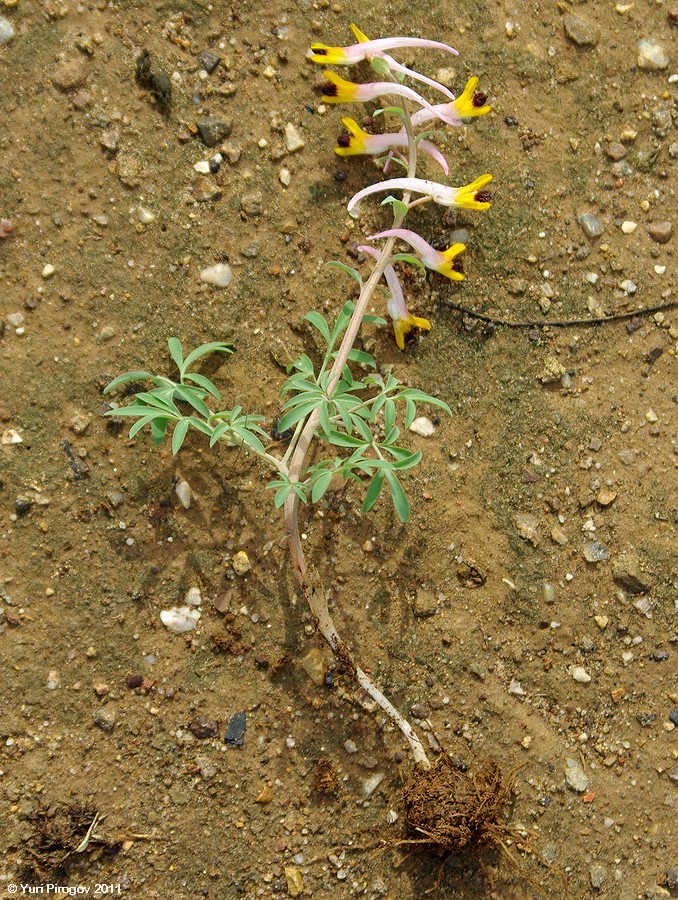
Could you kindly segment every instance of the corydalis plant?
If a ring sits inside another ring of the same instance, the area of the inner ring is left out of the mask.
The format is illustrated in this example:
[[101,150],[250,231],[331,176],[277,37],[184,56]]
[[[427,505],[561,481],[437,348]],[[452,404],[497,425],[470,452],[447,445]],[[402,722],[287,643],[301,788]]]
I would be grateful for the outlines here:
[[[211,447],[217,442],[241,449],[263,463],[272,474],[267,486],[275,491],[274,505],[282,508],[293,570],[319,629],[340,663],[402,731],[410,745],[416,762],[427,769],[430,765],[422,744],[408,722],[357,664],[348,645],[341,639],[331,616],[321,573],[304,555],[299,518],[300,504],[319,502],[337,478],[355,481],[365,490],[361,511],[366,514],[386,491],[401,522],[408,522],[411,509],[402,483],[421,458],[421,452],[401,444],[402,430],[409,428],[417,413],[416,403],[426,403],[450,412],[446,402],[399,383],[392,374],[381,375],[374,357],[354,345],[363,322],[386,325],[383,318],[366,314],[382,277],[390,294],[386,305],[400,350],[414,329],[430,330],[430,321],[411,314],[394,264],[404,260],[433,270],[455,281],[464,279],[455,262],[466,247],[458,242],[439,252],[412,230],[401,227],[410,210],[425,201],[474,209],[487,209],[491,199],[485,187],[492,177],[486,174],[459,189],[417,176],[420,149],[448,172],[447,160],[429,140],[433,132],[414,133],[416,125],[438,120],[451,124],[489,111],[484,95],[473,94],[478,79],[471,79],[458,100],[442,85],[398,63],[387,51],[403,48],[435,49],[456,55],[457,51],[441,43],[413,38],[389,38],[371,41],[353,25],[358,44],[343,49],[314,43],[308,56],[316,63],[345,66],[367,60],[384,81],[359,86],[326,70],[326,102],[352,102],[386,96],[392,105],[380,111],[400,120],[399,132],[369,136],[353,119],[343,119],[350,132],[335,150],[341,155],[382,155],[382,164],[401,163],[407,176],[378,182],[356,193],[347,207],[356,216],[360,200],[380,191],[398,191],[402,197],[389,196],[381,203],[392,208],[392,225],[366,240],[384,242],[380,248],[371,243],[360,248],[376,260],[368,279],[342,263],[333,263],[353,276],[361,288],[357,301],[345,301],[334,324],[314,310],[303,318],[316,329],[326,348],[318,366],[304,353],[290,367],[282,389],[282,413],[275,425],[275,441],[265,432],[263,416],[244,414],[242,408],[216,409],[222,398],[214,383],[191,367],[209,352],[232,353],[230,345],[220,342],[202,345],[184,358],[180,341],[171,337],[168,348],[178,371],[178,381],[140,370],[119,376],[106,389],[107,393],[141,380],[150,380],[152,388],[136,392],[132,404],[112,409],[109,414],[136,417],[129,436],[133,437],[147,425],[156,444],[171,430],[173,454],[180,451],[190,427],[207,436]],[[446,102],[434,105],[401,82],[408,76],[443,94]],[[319,461],[309,462],[310,450],[318,442],[331,452]],[[288,430],[292,437],[282,449],[277,437]],[[413,252],[395,252],[396,241],[403,241]]]

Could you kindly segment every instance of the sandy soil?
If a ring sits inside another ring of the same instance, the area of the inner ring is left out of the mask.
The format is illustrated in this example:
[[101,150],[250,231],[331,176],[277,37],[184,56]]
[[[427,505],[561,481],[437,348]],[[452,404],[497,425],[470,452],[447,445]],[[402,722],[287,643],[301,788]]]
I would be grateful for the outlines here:
[[[504,820],[513,830],[509,862],[497,849],[449,859],[434,895],[444,898],[566,897],[602,898],[675,897],[678,884],[676,614],[677,497],[675,248],[676,200],[676,15],[666,4],[433,4],[424,17],[400,1],[367,12],[358,3],[92,4],[6,0],[0,10],[16,31],[0,52],[0,218],[10,218],[14,232],[0,240],[0,634],[3,664],[0,680],[0,887],[53,883],[133,898],[354,897],[420,898],[436,884],[440,860],[411,852],[402,839],[402,785],[411,770],[402,736],[362,705],[350,680],[339,674],[316,686],[301,661],[333,671],[288,571],[283,528],[260,467],[243,455],[190,438],[177,458],[105,416],[105,383],[128,368],[170,372],[166,338],[176,334],[188,349],[210,339],[234,342],[233,358],[207,360],[203,368],[230,401],[274,417],[285,365],[301,351],[317,354],[314,334],[300,319],[311,308],[335,315],[354,288],[324,262],[334,258],[356,266],[350,246],[389,221],[377,203],[366,204],[359,224],[345,214],[350,195],[376,176],[371,162],[341,160],[331,152],[345,108],[318,109],[317,70],[303,57],[311,40],[348,45],[352,20],[371,36],[414,34],[452,42],[461,56],[401,55],[460,91],[469,73],[477,75],[495,110],[472,127],[449,131],[450,184],[494,173],[494,207],[452,218],[426,206],[416,217],[420,233],[440,241],[460,226],[469,230],[463,286],[411,275],[409,301],[434,327],[403,354],[386,328],[369,327],[360,340],[386,370],[450,403],[432,438],[407,437],[425,456],[409,484],[413,519],[403,528],[385,501],[361,518],[358,487],[329,495],[304,522],[307,550],[333,588],[337,621],[362,663],[426,738],[438,735],[448,752],[472,772],[493,757],[515,782]],[[187,637],[168,633],[158,616],[196,586],[202,593],[202,618]],[[170,104],[135,78],[135,62],[144,49],[172,87]],[[671,62],[657,72],[638,67],[638,40],[662,44]],[[207,115],[230,124],[231,134],[209,150],[194,132]],[[218,261],[232,265],[234,280],[223,291],[200,282],[198,271]],[[247,714],[242,747],[224,744],[227,725],[237,711]],[[222,148],[219,173],[198,176],[192,166]],[[303,149],[288,154],[282,130],[291,122],[303,137]],[[523,326],[492,325],[457,311],[452,303]],[[590,239],[577,220],[585,212],[598,218],[604,233]],[[179,479],[191,485],[192,503],[184,510],[173,490]],[[202,50],[221,57],[213,74],[200,77]],[[252,569],[237,576],[231,560],[245,550]],[[548,323],[607,317],[611,321],[563,327]],[[368,800],[363,792],[377,773],[385,776]]]

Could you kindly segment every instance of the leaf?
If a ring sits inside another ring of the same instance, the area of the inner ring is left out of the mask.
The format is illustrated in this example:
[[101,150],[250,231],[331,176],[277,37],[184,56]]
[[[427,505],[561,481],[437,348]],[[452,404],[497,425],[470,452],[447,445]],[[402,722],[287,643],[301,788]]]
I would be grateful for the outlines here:
[[128,435],[129,439],[134,438],[138,432],[156,417],[154,413],[153,415],[148,416],[138,419],[131,427]]
[[379,316],[371,315],[363,315],[363,322],[383,326],[387,324],[387,321],[383,318]]
[[341,262],[335,260],[327,262],[327,265],[338,268],[355,279],[362,289],[363,281],[361,274],[355,269]]
[[313,482],[311,494],[311,500],[314,504],[319,501],[326,491],[330,484],[334,475],[333,469],[328,469],[321,472]]
[[130,371],[114,378],[104,389],[102,394],[106,395],[123,385],[132,382],[146,380],[153,377],[151,372],[143,371]]
[[209,424],[202,420],[194,416],[188,416],[187,419],[191,425],[199,431],[211,437],[213,432],[212,428]]
[[[411,469],[419,463],[422,457],[422,451],[418,451],[413,454],[406,450],[406,455],[402,455],[400,458],[396,457],[396,462],[392,463],[393,468],[399,471]],[[392,453],[394,449],[403,450],[403,448],[388,448]]]
[[277,509],[283,506],[292,489],[291,483],[286,483],[281,486],[276,492],[274,499],[274,504]]
[[361,506],[361,513],[365,514],[372,508],[378,499],[381,493],[384,481],[384,470],[378,470],[375,474],[370,483]]
[[354,347],[349,351],[348,359],[370,367],[376,369],[377,365],[375,360],[369,353]]
[[139,392],[136,395],[136,399],[145,403],[152,407],[160,409],[166,412],[170,412],[177,418],[181,417],[181,413],[168,395],[169,392],[163,389],[163,391]]
[[396,410],[394,401],[390,398],[387,398],[384,405],[384,427],[386,432],[391,431],[395,425],[396,419]]
[[351,417],[352,423],[357,431],[366,443],[370,444],[374,441],[374,437],[367,423],[357,414],[353,414]]
[[[233,345],[223,342],[209,342],[198,347],[190,353],[183,363],[183,371],[187,371],[195,361],[203,356],[213,352],[233,353]],[[181,348],[180,343],[178,348]]]
[[408,253],[398,253],[391,257],[391,261],[403,261],[408,263],[414,265],[424,271],[427,269],[420,259],[413,255]]
[[165,431],[170,420],[169,418],[154,417],[154,418],[150,423],[153,442],[157,447],[161,444],[164,437]]
[[211,381],[203,375],[198,373],[186,373],[184,376],[184,381],[190,381],[195,383],[201,387],[217,400],[221,400],[221,394]]
[[431,137],[436,137],[441,139],[445,143],[449,142],[448,141],[447,135],[442,131],[438,129],[431,129],[420,133],[415,136],[415,140],[417,143],[424,139]]
[[185,401],[206,418],[211,417],[211,411],[197,391],[202,389],[191,388],[190,386],[178,386],[175,390],[175,395]]
[[230,424],[222,422],[213,429],[210,439],[210,447],[213,447],[217,442],[225,433],[230,431]]
[[318,407],[319,423],[325,435],[328,435],[331,429],[330,421],[329,406],[328,402],[323,402]]
[[259,438],[243,425],[236,425],[231,427],[231,431],[239,436],[247,446],[259,453],[265,453],[266,451],[264,446]]
[[382,75],[388,75],[390,72],[390,67],[387,61],[380,57],[372,57],[370,60],[370,64],[372,68],[377,74]]
[[373,118],[385,114],[390,114],[398,117],[405,120],[406,114],[402,107],[396,106],[391,106],[378,109],[373,113]]
[[181,374],[183,374],[183,355],[181,342],[175,337],[171,337],[168,341],[168,345],[171,357],[175,363]]
[[393,211],[395,216],[403,218],[406,216],[409,210],[408,206],[401,200],[389,195],[381,203],[381,205],[392,205]]
[[318,403],[315,399],[314,401],[308,401],[286,412],[278,421],[277,428],[280,433],[295,425],[307,416],[317,407]]
[[398,517],[403,524],[408,522],[410,515],[410,506],[405,493],[397,477],[394,472],[390,470],[386,470],[385,475],[393,504]]
[[172,451],[173,455],[176,455],[180,449],[185,439],[189,426],[189,420],[185,418],[177,422],[172,435]]
[[366,445],[366,442],[360,439],[332,429],[330,429],[328,433],[324,436],[332,445],[343,447],[355,447],[363,449]]
[[320,333],[326,342],[329,344],[330,338],[330,333],[328,324],[324,317],[318,311],[311,311],[302,317],[302,321],[309,321]]
[[408,169],[408,165],[399,154],[393,153],[376,158],[375,163],[379,166],[383,166],[387,163],[396,163],[406,170]]
[[406,411],[404,423],[406,428],[410,429],[409,428],[416,416],[416,406],[414,402],[411,398],[407,397],[406,400]]

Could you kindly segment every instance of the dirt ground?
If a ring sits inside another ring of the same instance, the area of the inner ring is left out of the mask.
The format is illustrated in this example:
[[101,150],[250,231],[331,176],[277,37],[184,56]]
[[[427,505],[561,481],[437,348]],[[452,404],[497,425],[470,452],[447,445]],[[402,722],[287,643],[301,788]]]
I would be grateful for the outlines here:
[[[15,34],[0,50],[0,218],[10,218],[14,232],[0,239],[0,814],[0,889],[20,895],[49,883],[133,898],[383,897],[500,898],[648,898],[678,896],[677,463],[676,158],[677,12],[667,3],[434,3],[416,14],[401,0],[367,10],[356,2],[129,4],[7,0],[0,7]],[[421,234],[441,241],[456,227],[469,232],[463,285],[413,274],[407,286],[411,307],[432,321],[433,330],[402,354],[388,329],[369,326],[360,341],[388,372],[445,400],[452,409],[429,438],[406,436],[425,456],[408,484],[413,518],[403,528],[385,500],[362,518],[358,487],[328,495],[304,521],[307,552],[332,586],[338,627],[392,701],[409,715],[428,747],[436,735],[460,767],[475,771],[491,757],[515,780],[505,813],[512,864],[497,848],[441,862],[404,846],[402,785],[411,771],[406,745],[334,667],[296,593],[265,471],[243,454],[209,448],[194,434],[176,458],[143,433],[129,441],[126,423],[104,418],[107,381],[129,368],[171,372],[166,339],[175,334],[188,349],[211,339],[234,342],[234,356],[202,365],[229,401],[274,418],[286,362],[318,347],[301,317],[312,308],[333,316],[353,293],[352,282],[324,264],[333,258],[370,271],[350,254],[362,236],[389,225],[388,213],[366,200],[359,223],[345,213],[348,198],[377,175],[370,160],[341,160],[332,153],[342,115],[365,116],[365,108],[322,107],[307,49],[311,41],[348,45],[353,20],[371,37],[410,33],[455,44],[459,58],[408,50],[399,56],[461,91],[469,74],[478,75],[494,111],[472,126],[448,131],[451,185],[493,172],[493,208],[451,217],[431,204],[414,214]],[[181,602],[191,587],[202,592],[201,620],[187,636],[167,632],[158,613]],[[637,65],[641,39],[661,44],[670,61],[657,71]],[[230,263],[234,281],[223,290],[200,282],[199,271],[218,262]],[[227,127],[211,150],[195,132],[210,115]],[[241,747],[223,742],[235,713],[247,716]],[[217,173],[198,174],[192,166],[221,149],[224,159]],[[136,60],[148,49],[156,82],[135,78]],[[522,325],[497,325],[460,313],[452,304]],[[287,153],[283,131],[291,122],[304,147]],[[179,479],[191,486],[191,505],[184,509],[174,489]],[[232,560],[239,550],[249,555],[250,571],[237,575]],[[301,662],[321,671],[318,686]]]

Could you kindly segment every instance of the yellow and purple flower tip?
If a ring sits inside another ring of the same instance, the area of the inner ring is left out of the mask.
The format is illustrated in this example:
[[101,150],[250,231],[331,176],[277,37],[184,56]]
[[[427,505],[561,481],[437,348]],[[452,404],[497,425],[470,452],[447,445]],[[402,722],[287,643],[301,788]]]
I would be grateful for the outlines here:
[[374,40],[370,40],[352,23],[350,28],[359,43],[346,47],[332,47],[319,43],[312,44],[308,56],[313,62],[325,65],[351,65],[367,60],[369,61],[376,57],[383,57],[386,51],[402,48],[424,48],[441,50],[458,56],[458,51],[447,45],[440,42],[410,37],[393,37]]
[[[412,315],[408,309],[398,277],[392,265],[388,264],[384,270],[384,276],[390,291],[391,295],[387,303],[387,311],[392,320],[396,342],[399,349],[404,351],[406,338],[414,329],[431,331],[431,323],[426,319]],[[380,252],[372,246],[365,245],[357,248],[379,259]]]
[[[444,121],[454,120],[455,124],[459,125],[463,119],[471,118],[485,115],[491,111],[491,106],[487,104],[487,95],[483,92],[475,92],[479,80],[475,75],[469,78],[462,94],[452,102],[440,104],[434,104],[433,108],[436,112],[435,118],[440,118]],[[429,110],[421,109],[412,115],[412,125],[416,127],[433,120]]]
[[453,119],[445,112],[433,106],[414,90],[398,83],[384,82],[374,82],[362,84],[357,84],[343,78],[330,70],[324,70],[322,74],[326,79],[322,100],[327,103],[362,102],[374,100],[385,96],[394,95],[401,96],[416,102],[429,113],[429,118],[439,118],[449,124],[457,124],[457,120]]
[[400,178],[390,179],[368,186],[354,195],[348,203],[348,211],[353,217],[357,217],[356,207],[363,198],[374,193],[386,191],[399,190],[423,195],[417,202],[424,202],[432,200],[441,206],[482,210],[491,207],[492,194],[484,188],[494,177],[489,174],[484,174],[469,184],[461,187],[454,187],[438,183],[430,180],[417,178]]
[[[408,148],[408,138],[405,132],[396,133],[370,134],[361,128],[355,120],[349,117],[345,117],[341,120],[347,131],[338,137],[335,153],[340,156],[367,155],[375,155],[380,156],[395,150]],[[448,172],[448,165],[442,153],[431,143],[423,139],[418,142],[419,148],[436,160],[446,175]]]
[[464,280],[464,274],[455,267],[457,263],[456,257],[467,249],[463,243],[455,243],[442,252],[436,249],[420,236],[411,230],[399,228],[387,230],[371,236],[366,239],[372,241],[383,238],[394,237],[407,242],[416,252],[420,260],[427,268],[440,274],[454,281]]

